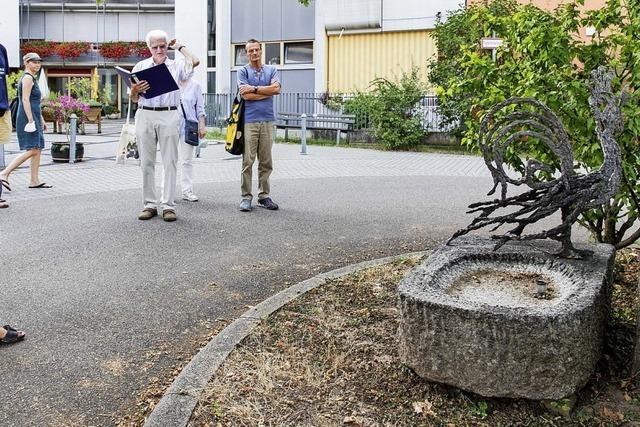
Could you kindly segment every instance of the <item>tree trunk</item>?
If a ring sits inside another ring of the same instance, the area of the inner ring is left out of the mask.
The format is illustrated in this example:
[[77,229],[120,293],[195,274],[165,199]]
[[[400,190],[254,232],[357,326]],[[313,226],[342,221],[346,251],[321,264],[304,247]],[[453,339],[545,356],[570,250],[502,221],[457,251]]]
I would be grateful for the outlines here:
[[[638,309],[637,325],[635,341],[635,348],[631,376],[632,374],[632,378],[636,378],[636,383],[640,385],[640,376],[638,375],[640,372],[640,306]],[[640,295],[640,277],[638,280],[638,292]]]

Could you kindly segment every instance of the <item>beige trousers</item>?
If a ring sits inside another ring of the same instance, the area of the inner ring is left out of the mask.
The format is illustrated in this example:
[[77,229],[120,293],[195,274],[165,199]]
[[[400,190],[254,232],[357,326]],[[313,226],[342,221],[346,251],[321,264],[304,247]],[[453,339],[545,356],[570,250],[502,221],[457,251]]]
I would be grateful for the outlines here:
[[11,114],[10,110],[6,110],[4,114],[0,119],[0,144],[6,144],[10,143],[11,139],[12,125],[11,118]]
[[274,124],[271,120],[267,122],[247,123],[244,126],[244,149],[242,166],[241,185],[242,198],[252,200],[252,169],[257,154],[258,162],[258,200],[269,197],[270,189],[269,178],[273,170],[272,159],[272,152]]
[[[143,177],[143,202],[145,208],[155,208],[175,210],[175,200],[177,169],[179,134],[181,122],[180,116],[176,110],[164,111],[154,111],[138,109],[135,118],[136,137],[140,158]],[[161,196],[159,200],[156,192],[155,177],[156,154],[158,146],[160,150],[163,169],[163,179]]]

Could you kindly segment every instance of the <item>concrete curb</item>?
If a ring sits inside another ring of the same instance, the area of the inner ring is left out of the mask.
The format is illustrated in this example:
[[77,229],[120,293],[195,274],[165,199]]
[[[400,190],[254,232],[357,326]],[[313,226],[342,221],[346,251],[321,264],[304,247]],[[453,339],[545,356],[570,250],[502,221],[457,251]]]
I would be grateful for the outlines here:
[[219,367],[238,344],[265,318],[297,297],[323,284],[328,280],[338,278],[368,268],[382,265],[406,258],[425,255],[429,251],[409,253],[362,262],[320,274],[290,287],[271,297],[247,311],[213,338],[208,344],[199,351],[173,382],[160,401],[145,421],[144,427],[165,427],[169,426],[182,427],[187,426],[200,395]]

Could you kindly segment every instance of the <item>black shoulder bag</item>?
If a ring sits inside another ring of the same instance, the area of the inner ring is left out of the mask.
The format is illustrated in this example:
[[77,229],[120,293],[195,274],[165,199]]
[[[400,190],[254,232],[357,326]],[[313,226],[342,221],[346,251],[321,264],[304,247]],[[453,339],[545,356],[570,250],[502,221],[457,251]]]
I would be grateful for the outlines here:
[[185,121],[185,142],[190,145],[198,147],[199,143],[199,123],[196,121],[188,120],[183,106],[181,101],[180,105],[183,113]]

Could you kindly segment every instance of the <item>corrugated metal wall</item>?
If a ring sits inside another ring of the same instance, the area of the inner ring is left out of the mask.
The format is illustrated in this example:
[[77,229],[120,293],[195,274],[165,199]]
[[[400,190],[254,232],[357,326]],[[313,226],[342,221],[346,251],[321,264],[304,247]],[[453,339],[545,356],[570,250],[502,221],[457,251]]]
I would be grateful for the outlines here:
[[421,68],[426,83],[426,63],[436,52],[435,42],[430,36],[431,31],[411,31],[409,32],[388,32],[342,35],[342,37],[332,35],[328,37],[327,90],[332,93],[339,92],[352,92],[356,90],[367,90],[371,81],[379,77],[383,77],[393,80],[399,79],[403,72],[408,71],[414,66]]

